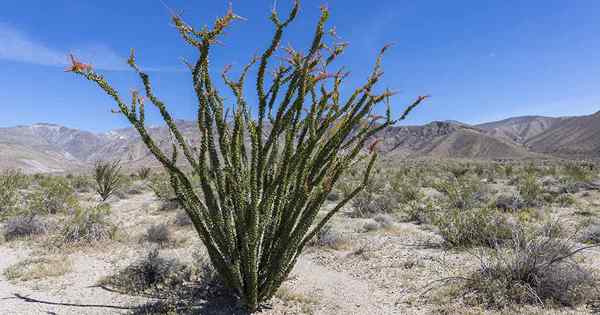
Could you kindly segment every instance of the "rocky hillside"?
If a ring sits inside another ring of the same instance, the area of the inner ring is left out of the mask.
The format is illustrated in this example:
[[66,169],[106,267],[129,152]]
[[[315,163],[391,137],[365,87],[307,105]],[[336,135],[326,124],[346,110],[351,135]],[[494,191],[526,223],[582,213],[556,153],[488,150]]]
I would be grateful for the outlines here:
[[480,129],[453,122],[433,122],[423,126],[413,126],[389,128],[382,136],[385,153],[413,158],[417,157],[452,158],[497,159],[516,159],[535,156],[535,154],[529,152],[521,145],[510,140],[492,135]]
[[543,133],[566,118],[558,118],[538,116],[524,116],[520,117],[509,118],[499,121],[486,123],[478,125],[476,127],[484,130],[491,135],[501,137],[505,137],[513,141],[520,143],[524,143],[529,139]]
[[[434,122],[421,126],[399,126],[390,128],[378,135],[382,140],[381,150],[390,158],[415,158],[422,157],[445,158],[501,159],[517,159],[552,155],[561,157],[592,158],[600,158],[600,112],[589,116],[550,118],[552,117],[532,116],[518,117],[472,126],[452,121]],[[158,165],[141,141],[136,131],[130,128],[113,130],[102,135],[52,124],[41,123],[28,126],[20,126],[8,128],[0,128],[0,168],[21,168],[28,172],[60,172],[89,167],[94,161],[119,159],[131,167],[138,167],[142,165]],[[149,128],[151,135],[163,149],[169,150],[171,145],[171,137],[167,128],[163,126]],[[193,123],[181,120],[177,122],[182,132],[193,145],[198,141],[196,128]]]

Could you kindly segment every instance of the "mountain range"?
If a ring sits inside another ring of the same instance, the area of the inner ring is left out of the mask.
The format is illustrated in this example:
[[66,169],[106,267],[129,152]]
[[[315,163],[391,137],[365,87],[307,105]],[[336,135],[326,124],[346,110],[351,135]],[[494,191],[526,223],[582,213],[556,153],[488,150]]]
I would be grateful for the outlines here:
[[[558,158],[600,158],[600,112],[591,115],[567,117],[522,116],[476,125],[469,125],[454,121],[437,121],[418,126],[396,126],[389,128],[377,135],[382,141],[379,147],[383,154],[391,158],[460,158],[489,160],[494,159]],[[98,160],[109,160],[120,159],[127,167],[133,167],[159,165],[147,150],[135,130],[131,128],[119,129],[100,134],[47,123],[39,123],[34,125],[0,128],[0,168],[19,168],[28,173],[47,172],[61,172],[85,169]],[[149,132],[161,147],[169,149],[171,141],[170,133],[165,126],[149,127]],[[184,135],[193,144],[198,142],[197,130],[193,122],[178,120],[177,124]]]

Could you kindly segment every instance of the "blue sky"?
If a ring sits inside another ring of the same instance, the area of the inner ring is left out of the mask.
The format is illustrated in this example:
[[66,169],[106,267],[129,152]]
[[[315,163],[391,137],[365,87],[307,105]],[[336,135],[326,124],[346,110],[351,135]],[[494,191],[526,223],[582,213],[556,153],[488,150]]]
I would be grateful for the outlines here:
[[[346,89],[363,81],[372,66],[375,54],[382,45],[392,42],[396,44],[384,59],[385,77],[381,84],[399,92],[392,102],[396,114],[417,95],[431,94],[432,98],[412,115],[406,124],[419,124],[435,120],[456,120],[475,123],[520,115],[582,115],[600,111],[600,1],[523,0],[419,1],[390,0],[368,1],[346,0],[313,1],[303,0],[300,15],[282,41],[304,49],[310,40],[321,4],[327,4],[331,11],[330,25],[336,27],[338,35],[351,45],[339,62],[352,71]],[[169,13],[159,0],[116,1],[68,0],[21,0],[0,2],[0,126],[49,122],[98,132],[129,125],[123,118],[109,112],[114,107],[110,99],[89,82],[63,71],[67,61],[66,53],[73,52],[86,62],[90,62],[125,94],[132,88],[140,88],[139,83],[124,63],[131,47],[136,48],[139,63],[151,72],[157,93],[177,118],[193,118],[195,105],[188,74],[180,63],[181,57],[194,58],[194,50],[185,45],[169,22]],[[214,50],[212,62],[217,75],[226,63],[238,68],[267,45],[272,29],[267,17],[273,5],[273,0],[233,1],[234,11],[248,20],[235,23],[223,39],[223,44]],[[183,11],[184,18],[194,26],[210,24],[227,9],[227,0],[162,0],[172,8]],[[290,5],[290,0],[279,0],[276,5],[282,15]],[[161,121],[152,111],[147,119],[154,125]]]

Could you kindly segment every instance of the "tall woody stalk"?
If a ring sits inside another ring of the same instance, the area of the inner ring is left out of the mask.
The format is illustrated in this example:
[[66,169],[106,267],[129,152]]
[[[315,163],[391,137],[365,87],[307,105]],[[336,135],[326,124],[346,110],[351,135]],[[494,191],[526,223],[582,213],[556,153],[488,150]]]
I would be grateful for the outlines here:
[[[184,41],[198,50],[198,60],[188,64],[198,104],[197,123],[201,139],[198,147],[192,147],[182,135],[165,105],[154,93],[149,77],[136,63],[133,50],[128,63],[141,79],[145,90],[145,97],[134,91],[130,105],[126,104],[114,88],[88,65],[73,59],[73,64],[68,70],[81,75],[96,84],[115,100],[120,113],[128,119],[150,151],[168,172],[179,203],[185,209],[207,250],[211,260],[226,286],[234,290],[250,313],[256,311],[261,303],[270,299],[292,270],[301,252],[311,238],[365,186],[377,157],[374,135],[407,116],[425,97],[419,97],[397,121],[391,118],[389,102],[385,117],[372,115],[376,105],[387,101],[392,93],[386,90],[380,94],[373,91],[382,74],[381,57],[386,48],[382,49],[366,82],[343,101],[340,90],[347,73],[341,70],[329,72],[330,64],[347,48],[344,43],[325,44],[324,40],[328,9],[322,8],[311,46],[305,54],[291,48],[283,49],[287,57],[271,70],[268,64],[279,49],[284,31],[298,14],[300,4],[296,1],[287,18],[283,21],[274,10],[270,17],[276,29],[267,50],[242,69],[240,76],[234,80],[224,71],[222,78],[235,97],[234,103],[227,106],[214,85],[209,66],[209,56],[214,44],[232,22],[239,18],[231,9],[212,26],[197,30],[183,21],[179,15],[173,15],[172,20]],[[366,159],[367,165],[362,182],[345,198],[318,220],[317,215],[328,195],[345,170]],[[167,153],[158,147],[145,126],[144,99],[148,99],[159,111],[174,139],[171,152]],[[257,113],[251,114],[243,92],[248,71],[256,65]],[[193,189],[190,175],[184,172],[178,160],[180,153],[201,181],[201,195]],[[268,69],[274,76],[267,80]]]

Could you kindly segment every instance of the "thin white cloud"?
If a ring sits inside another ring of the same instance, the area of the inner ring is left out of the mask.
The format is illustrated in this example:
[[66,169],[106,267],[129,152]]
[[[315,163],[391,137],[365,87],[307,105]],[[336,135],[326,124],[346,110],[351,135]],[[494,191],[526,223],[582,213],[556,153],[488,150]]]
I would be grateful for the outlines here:
[[41,43],[36,42],[20,31],[6,24],[0,24],[0,59],[34,64],[54,66],[67,65],[66,54],[57,50],[48,47]]
[[[109,47],[103,44],[90,44],[66,50],[63,50],[51,47],[8,24],[0,23],[0,60],[4,60],[16,62],[48,66],[67,66],[69,63],[68,54],[72,53],[77,56],[80,60],[87,63],[91,63],[94,68],[102,70],[122,71],[131,69],[126,64],[126,57],[120,55]],[[142,67],[148,71],[155,71],[178,72],[184,70],[183,66],[178,67]]]

